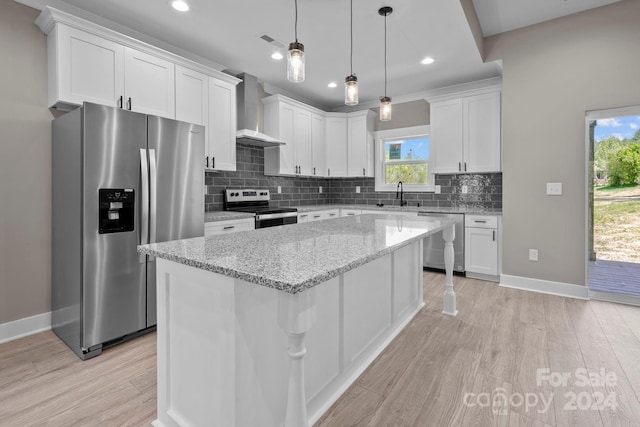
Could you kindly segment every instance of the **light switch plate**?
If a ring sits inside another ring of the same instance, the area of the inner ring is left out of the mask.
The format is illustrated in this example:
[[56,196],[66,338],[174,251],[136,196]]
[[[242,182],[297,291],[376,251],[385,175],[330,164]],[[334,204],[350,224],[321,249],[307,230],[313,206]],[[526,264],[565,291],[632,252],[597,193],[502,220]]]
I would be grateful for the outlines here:
[[546,186],[546,194],[549,195],[562,195],[562,183],[547,183]]
[[468,192],[468,186],[466,185],[462,185],[461,190],[462,194],[467,194]]
[[320,194],[323,193],[323,187],[321,186],[319,186],[319,192]]
[[529,249],[529,260],[532,261],[538,261],[538,250],[536,249]]
[[360,186],[356,186],[356,193],[360,193]]
[[435,194],[440,194],[441,192],[441,186],[439,185],[435,185]]
[[281,186],[277,186],[277,193],[281,194],[279,193],[283,192],[281,190]]

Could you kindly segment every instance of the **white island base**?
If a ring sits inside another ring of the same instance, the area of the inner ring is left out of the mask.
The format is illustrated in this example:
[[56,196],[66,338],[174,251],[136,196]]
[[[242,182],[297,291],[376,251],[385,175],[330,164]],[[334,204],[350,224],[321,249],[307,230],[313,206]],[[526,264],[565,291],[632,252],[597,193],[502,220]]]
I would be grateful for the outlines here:
[[[422,289],[422,239],[302,292],[291,294],[163,259],[157,258],[158,314],[158,411],[155,427],[191,426],[252,427],[306,426],[315,423],[404,327],[424,305]],[[452,300],[449,314],[455,314],[455,293]]]

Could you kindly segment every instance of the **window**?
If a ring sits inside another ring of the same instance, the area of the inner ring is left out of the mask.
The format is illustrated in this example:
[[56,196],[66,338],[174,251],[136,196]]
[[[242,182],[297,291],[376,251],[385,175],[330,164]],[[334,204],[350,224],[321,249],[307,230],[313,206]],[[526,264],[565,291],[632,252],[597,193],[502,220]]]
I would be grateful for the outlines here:
[[395,191],[399,181],[403,182],[404,191],[423,192],[434,191],[434,175],[430,172],[431,148],[429,136],[429,126],[410,127],[376,132],[376,144],[375,191]]

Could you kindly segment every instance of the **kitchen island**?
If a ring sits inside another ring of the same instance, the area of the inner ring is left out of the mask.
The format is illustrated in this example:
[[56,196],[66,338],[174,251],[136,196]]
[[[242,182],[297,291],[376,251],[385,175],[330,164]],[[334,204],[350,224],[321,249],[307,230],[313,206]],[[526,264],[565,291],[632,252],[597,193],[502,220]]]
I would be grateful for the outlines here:
[[424,305],[422,291],[422,238],[443,229],[448,249],[444,257],[448,259],[443,314],[456,315],[452,278],[454,222],[420,217],[411,218],[393,215],[363,215],[310,223],[268,228],[253,231],[140,246],[138,251],[157,257],[158,317],[158,408],[155,426],[277,426],[298,427],[313,424],[358,377]]

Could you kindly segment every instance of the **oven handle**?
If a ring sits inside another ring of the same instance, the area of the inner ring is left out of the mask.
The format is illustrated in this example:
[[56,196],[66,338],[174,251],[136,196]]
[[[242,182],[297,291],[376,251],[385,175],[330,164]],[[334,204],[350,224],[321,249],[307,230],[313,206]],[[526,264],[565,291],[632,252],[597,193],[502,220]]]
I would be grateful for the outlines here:
[[265,220],[282,218],[293,217],[297,217],[297,211],[292,212],[282,213],[268,214],[256,215],[256,221],[260,221]]

